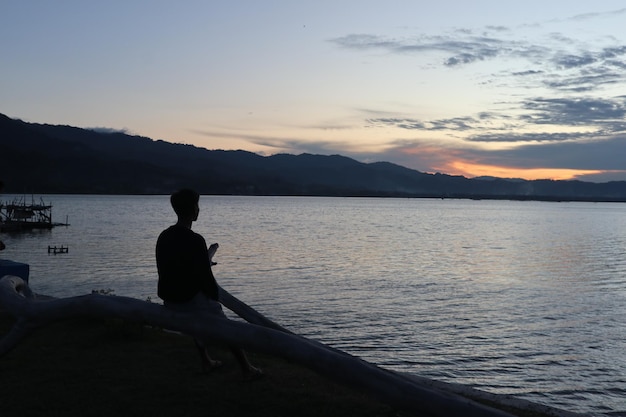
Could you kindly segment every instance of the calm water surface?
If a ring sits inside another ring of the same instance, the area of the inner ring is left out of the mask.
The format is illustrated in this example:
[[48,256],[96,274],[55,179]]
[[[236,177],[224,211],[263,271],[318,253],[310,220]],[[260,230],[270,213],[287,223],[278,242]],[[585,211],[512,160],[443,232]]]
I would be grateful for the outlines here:
[[[193,227],[210,242],[220,242],[215,273],[219,283],[236,296],[291,330],[331,345],[388,368],[472,386],[495,393],[505,393],[568,410],[600,415],[626,411],[626,204],[402,199],[249,197],[202,197],[200,219]],[[116,294],[156,300],[155,240],[159,232],[174,221],[167,196],[43,196],[53,204],[54,221],[63,222],[68,218],[71,226],[41,232],[1,236],[9,248],[1,256],[31,264],[31,286],[36,292],[59,296],[81,295],[96,289],[113,289]],[[47,246],[69,246],[69,254],[48,255]]]

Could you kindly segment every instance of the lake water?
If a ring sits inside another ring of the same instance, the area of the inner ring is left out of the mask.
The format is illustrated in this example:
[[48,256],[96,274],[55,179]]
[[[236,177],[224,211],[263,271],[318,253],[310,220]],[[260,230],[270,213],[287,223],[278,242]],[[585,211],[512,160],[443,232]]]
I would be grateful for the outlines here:
[[[220,242],[214,272],[222,287],[285,327],[391,369],[467,385],[495,393],[505,393],[571,411],[600,415],[626,413],[626,205],[605,203],[562,203],[413,199],[202,196],[200,219],[193,227],[210,242]],[[53,203],[53,221],[70,223],[70,227],[2,237],[8,247],[1,257],[31,264],[31,286],[36,292],[57,296],[73,296],[111,288],[115,294],[157,300],[154,244],[160,231],[175,221],[167,196],[53,196],[44,196],[44,201]],[[69,246],[68,254],[48,255],[47,246]]]

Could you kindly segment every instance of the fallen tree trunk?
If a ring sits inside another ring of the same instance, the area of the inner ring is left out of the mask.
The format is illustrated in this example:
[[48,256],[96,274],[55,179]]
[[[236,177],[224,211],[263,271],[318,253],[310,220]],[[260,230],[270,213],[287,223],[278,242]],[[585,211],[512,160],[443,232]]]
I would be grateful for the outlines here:
[[103,317],[116,317],[177,331],[201,339],[239,346],[245,349],[287,359],[309,368],[330,379],[378,397],[382,401],[398,409],[433,416],[449,416],[504,417],[510,414],[485,406],[463,397],[436,389],[391,371],[386,370],[341,351],[294,334],[273,323],[223,290],[221,294],[226,307],[233,307],[236,313],[256,324],[239,322],[207,313],[194,314],[175,312],[160,305],[128,297],[94,294],[51,300],[37,300],[28,286],[22,279],[12,276],[0,277],[0,305],[17,319],[11,331],[0,340],[0,357],[9,352],[26,336],[39,327],[57,321],[80,316]]

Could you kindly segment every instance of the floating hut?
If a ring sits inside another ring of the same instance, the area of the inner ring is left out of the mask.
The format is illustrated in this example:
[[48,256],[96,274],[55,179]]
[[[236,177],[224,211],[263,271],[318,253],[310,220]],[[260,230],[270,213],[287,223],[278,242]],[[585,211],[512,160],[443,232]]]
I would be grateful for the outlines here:
[[16,199],[9,203],[0,203],[0,231],[17,231],[39,229],[50,229],[54,226],[51,213],[52,205],[44,203],[42,197],[39,203],[35,202],[34,197],[30,203],[27,203],[25,197],[16,198]]

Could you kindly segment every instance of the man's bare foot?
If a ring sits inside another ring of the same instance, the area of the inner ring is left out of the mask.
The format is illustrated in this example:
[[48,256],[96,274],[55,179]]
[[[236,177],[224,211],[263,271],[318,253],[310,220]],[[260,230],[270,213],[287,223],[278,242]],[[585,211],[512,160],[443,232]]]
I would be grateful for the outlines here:
[[202,372],[206,374],[210,373],[215,370],[220,368],[224,365],[221,361],[217,360],[210,360],[207,362],[203,363],[202,370]]
[[265,376],[264,372],[260,369],[253,366],[250,366],[245,372],[244,370],[243,376],[244,380],[251,381],[259,379]]

